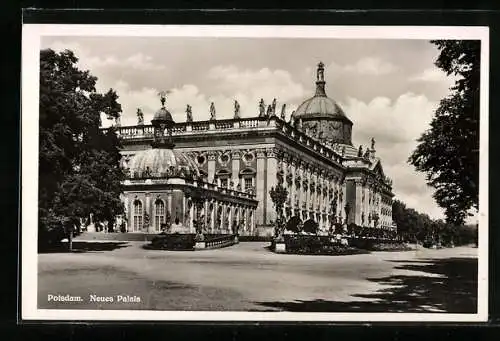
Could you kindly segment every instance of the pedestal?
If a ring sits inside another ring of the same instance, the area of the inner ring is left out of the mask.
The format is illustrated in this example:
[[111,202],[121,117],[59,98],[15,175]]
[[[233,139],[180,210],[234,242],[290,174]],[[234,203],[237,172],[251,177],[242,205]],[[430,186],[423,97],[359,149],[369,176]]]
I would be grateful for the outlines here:
[[286,244],[283,242],[276,242],[275,245],[275,252],[278,253],[286,253]]

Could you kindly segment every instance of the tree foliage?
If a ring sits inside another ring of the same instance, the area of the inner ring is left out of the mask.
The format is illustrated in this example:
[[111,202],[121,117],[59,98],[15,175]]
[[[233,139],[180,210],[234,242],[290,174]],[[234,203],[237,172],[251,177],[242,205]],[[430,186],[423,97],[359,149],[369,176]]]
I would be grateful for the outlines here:
[[426,214],[420,213],[412,208],[408,208],[402,201],[394,200],[392,208],[393,221],[396,223],[398,235],[404,239],[411,242],[430,243],[440,243],[444,245],[457,245],[477,243],[477,227],[473,226],[455,225],[446,222],[440,219],[432,219]]
[[120,116],[121,106],[117,101],[118,95],[111,89],[104,94],[97,93],[95,86],[97,79],[87,71],[79,70],[76,65],[78,61],[77,57],[69,50],[57,53],[49,48],[40,52],[39,153],[39,242],[58,242],[59,240],[92,213],[95,221],[113,220],[116,215],[123,213],[123,206],[119,197],[122,192],[121,183],[125,175],[120,165],[119,140],[112,128],[105,133],[100,129],[102,112],[111,120]]
[[451,94],[442,100],[431,123],[431,128],[418,139],[419,144],[408,160],[419,171],[426,173],[428,184],[436,189],[433,196],[440,207],[444,208],[447,222],[451,224],[462,225],[467,217],[469,210],[478,208],[479,168],[479,104],[480,62],[480,41],[452,40],[431,41],[440,49],[440,54],[435,62],[436,66],[443,70],[448,76],[453,75],[457,78],[454,86],[450,88]]

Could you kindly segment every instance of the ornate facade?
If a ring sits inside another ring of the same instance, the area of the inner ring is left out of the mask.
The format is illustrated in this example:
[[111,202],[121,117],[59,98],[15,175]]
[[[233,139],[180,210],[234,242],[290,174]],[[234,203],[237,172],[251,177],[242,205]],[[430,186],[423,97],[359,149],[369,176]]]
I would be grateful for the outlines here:
[[[235,114],[233,119],[216,120],[214,103],[210,107],[211,117],[209,121],[194,121],[191,110],[187,111],[187,121],[175,123],[171,131],[176,150],[182,153],[190,167],[198,172],[207,196],[203,207],[207,223],[214,229],[233,223],[243,216],[246,223],[239,234],[271,234],[276,215],[269,193],[270,189],[277,185],[280,176],[289,194],[283,211],[287,219],[297,215],[304,221],[312,218],[325,231],[334,223],[350,223],[377,228],[392,229],[392,181],[384,175],[381,161],[376,155],[374,139],[364,153],[353,146],[351,136],[353,124],[335,101],[327,97],[325,89],[324,68],[322,62],[318,66],[315,95],[302,103],[292,115],[289,123],[284,120],[284,105],[280,116],[276,115],[276,100],[266,108],[262,99],[254,118],[239,118],[239,104],[235,103]],[[134,172],[137,155],[147,153],[155,136],[155,126],[140,125],[116,128],[123,142],[123,166]],[[129,230],[135,228],[133,198],[149,203],[149,211],[153,213],[151,203],[158,199],[171,203],[169,197],[164,198],[164,192],[148,191],[149,199],[143,187],[146,182],[158,183],[151,174],[136,174],[144,183],[132,185],[135,174],[127,181],[130,185],[124,199],[128,208]],[[186,216],[189,198],[180,205],[168,207],[178,216]],[[251,202],[254,198],[255,202],[254,213]],[[172,194],[175,187],[181,184],[172,184]]]

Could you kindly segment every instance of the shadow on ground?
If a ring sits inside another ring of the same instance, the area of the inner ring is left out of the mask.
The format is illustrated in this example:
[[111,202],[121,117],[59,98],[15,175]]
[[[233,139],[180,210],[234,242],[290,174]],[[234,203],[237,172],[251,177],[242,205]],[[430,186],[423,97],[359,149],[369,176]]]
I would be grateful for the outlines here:
[[476,258],[450,258],[448,259],[426,259],[419,261],[395,261],[395,263],[403,263],[395,268],[422,272],[426,274],[397,275],[380,278],[367,278],[367,280],[391,287],[380,290],[372,294],[354,295],[352,296],[366,300],[346,302],[321,300],[281,302],[258,302],[257,304],[267,307],[277,308],[283,311],[304,312],[434,312],[465,313],[477,313],[477,285],[478,267]]
[[[89,252],[98,252],[111,251],[122,248],[130,246],[130,244],[126,242],[96,242],[78,241],[74,241],[72,245],[72,252],[78,253]],[[69,253],[68,245],[67,243],[63,243],[60,245],[49,248],[45,248],[39,251],[39,253]]]

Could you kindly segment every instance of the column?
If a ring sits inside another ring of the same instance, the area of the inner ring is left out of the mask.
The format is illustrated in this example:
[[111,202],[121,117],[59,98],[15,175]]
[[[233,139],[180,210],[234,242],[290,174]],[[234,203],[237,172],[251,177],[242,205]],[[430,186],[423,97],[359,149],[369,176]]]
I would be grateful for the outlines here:
[[233,211],[234,209],[232,204],[230,202],[227,207],[228,215],[228,233],[231,233],[233,229],[233,217],[234,213]]
[[293,159],[291,159],[291,177],[292,181],[290,187],[291,206],[292,212],[292,216],[296,215],[295,214],[296,202],[295,197],[296,199],[296,188],[295,181],[296,165],[296,161]]
[[208,181],[209,183],[213,183],[215,175],[215,167],[216,153],[213,151],[209,151],[207,154],[208,162],[207,160],[208,174]]
[[305,174],[306,184],[307,184],[304,189],[305,195],[305,205],[306,219],[304,220],[308,220],[310,215],[309,211],[310,209],[310,200],[311,194],[310,187],[311,181],[309,164],[304,168]]
[[212,201],[212,203],[208,205],[212,205],[212,209],[210,212],[211,221],[210,226],[210,230],[213,234],[215,230],[216,211],[217,206],[216,205],[216,201]]
[[361,199],[363,187],[361,180],[362,179],[357,179],[355,180],[356,192],[356,196],[354,212],[354,223],[358,225],[362,224],[361,223],[361,210],[362,206],[361,203]]
[[196,233],[195,228],[193,224],[193,221],[195,218],[196,203],[193,201],[192,200],[189,215],[190,216],[189,227],[190,233]]
[[272,187],[276,187],[277,183],[277,150],[273,148],[266,149],[266,152],[267,178],[265,190],[266,201],[265,224],[269,224],[277,219],[276,212],[271,199],[269,192]]
[[345,179],[342,179],[339,183],[339,193],[342,193],[342,195],[341,199],[339,203],[340,216],[343,224],[347,218],[345,210],[346,200],[346,183]]
[[370,194],[369,183],[367,183],[363,188],[363,189],[365,196],[364,206],[365,220],[365,225],[368,225],[368,214],[370,213],[369,194]]
[[258,149],[256,152],[257,161],[256,162],[256,182],[255,186],[256,192],[256,200],[258,201],[258,205],[255,212],[256,218],[256,224],[261,225],[265,223],[264,219],[266,212],[266,206],[265,198],[266,200],[265,189],[265,175],[266,177],[265,161],[266,155],[264,149]]
[[240,166],[241,152],[237,150],[236,150],[232,152],[232,178],[235,185],[236,186],[232,189],[237,189],[237,184],[240,184],[241,188],[243,189],[244,184],[241,184],[240,181],[239,176]]
[[286,207],[291,207],[291,194],[290,187],[287,180],[288,168],[288,164],[287,159],[288,155],[285,153],[282,158],[281,163],[282,174],[283,180],[282,178],[284,188],[287,190],[288,194],[287,200],[285,203],[283,213],[286,218]]

